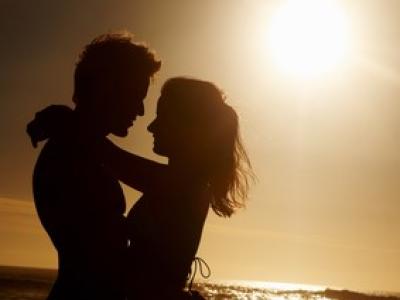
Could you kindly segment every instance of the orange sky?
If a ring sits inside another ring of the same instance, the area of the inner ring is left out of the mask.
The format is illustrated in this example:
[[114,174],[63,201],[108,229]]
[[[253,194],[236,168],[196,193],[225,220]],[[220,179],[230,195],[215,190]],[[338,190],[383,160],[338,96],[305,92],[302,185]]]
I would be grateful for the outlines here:
[[[35,215],[31,193],[31,174],[38,151],[33,149],[24,133],[25,125],[35,112],[50,103],[71,104],[73,66],[80,48],[98,34],[111,30],[126,28],[155,49],[163,61],[163,66],[146,99],[146,116],[137,121],[128,138],[116,141],[126,148],[146,156],[158,159],[151,151],[152,140],[144,129],[154,115],[155,103],[162,83],[171,76],[188,75],[216,82],[228,95],[228,99],[241,115],[243,135],[259,181],[253,188],[248,208],[231,219],[219,219],[210,212],[199,253],[212,267],[214,279],[247,279],[318,284],[356,289],[400,291],[400,97],[400,56],[399,51],[400,1],[355,0],[343,2],[343,7],[351,18],[351,25],[354,30],[354,59],[334,72],[309,81],[286,77],[277,70],[261,40],[270,19],[280,1],[231,0],[211,1],[155,1],[69,1],[62,4],[42,0],[20,2],[2,1],[0,5],[0,33],[2,65],[0,85],[0,167],[0,265],[56,266],[56,256]],[[130,206],[138,196],[136,192],[124,189]]]

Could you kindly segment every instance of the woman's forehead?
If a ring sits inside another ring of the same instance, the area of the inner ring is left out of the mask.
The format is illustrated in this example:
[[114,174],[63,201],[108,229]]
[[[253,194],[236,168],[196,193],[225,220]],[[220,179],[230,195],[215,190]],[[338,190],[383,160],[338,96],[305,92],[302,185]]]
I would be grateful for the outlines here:
[[159,98],[158,98],[156,110],[157,115],[162,114],[169,114],[172,112],[176,109],[176,105],[174,105],[174,102],[172,98],[166,95],[162,94],[161,94]]

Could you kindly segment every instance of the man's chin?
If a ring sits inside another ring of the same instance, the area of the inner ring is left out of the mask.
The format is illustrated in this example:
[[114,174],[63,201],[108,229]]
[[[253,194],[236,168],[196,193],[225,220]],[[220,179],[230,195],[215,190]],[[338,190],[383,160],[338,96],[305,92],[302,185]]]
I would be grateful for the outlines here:
[[126,137],[128,134],[128,129],[126,128],[122,129],[116,129],[111,131],[112,134],[119,137]]

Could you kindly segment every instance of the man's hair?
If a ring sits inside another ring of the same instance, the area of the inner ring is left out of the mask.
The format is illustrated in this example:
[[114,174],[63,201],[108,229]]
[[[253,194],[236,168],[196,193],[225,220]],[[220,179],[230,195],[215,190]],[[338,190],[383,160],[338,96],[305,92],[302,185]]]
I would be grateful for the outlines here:
[[74,77],[74,102],[77,103],[85,99],[94,90],[100,86],[104,79],[109,80],[122,79],[126,76],[136,76],[139,78],[151,78],[161,68],[161,61],[156,59],[155,55],[149,48],[142,44],[132,42],[132,35],[127,32],[123,33],[114,33],[104,34],[97,37],[89,44],[84,49],[80,55],[76,67]]

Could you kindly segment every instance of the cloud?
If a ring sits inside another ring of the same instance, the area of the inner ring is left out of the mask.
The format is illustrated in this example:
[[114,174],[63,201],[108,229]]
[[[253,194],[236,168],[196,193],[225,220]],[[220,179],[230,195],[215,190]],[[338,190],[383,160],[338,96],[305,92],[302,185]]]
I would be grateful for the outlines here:
[[41,225],[35,210],[33,201],[26,201],[17,199],[0,197],[0,243],[3,247],[0,247],[0,265],[15,265],[24,266],[47,267],[56,267],[56,259],[55,252],[50,241]]

